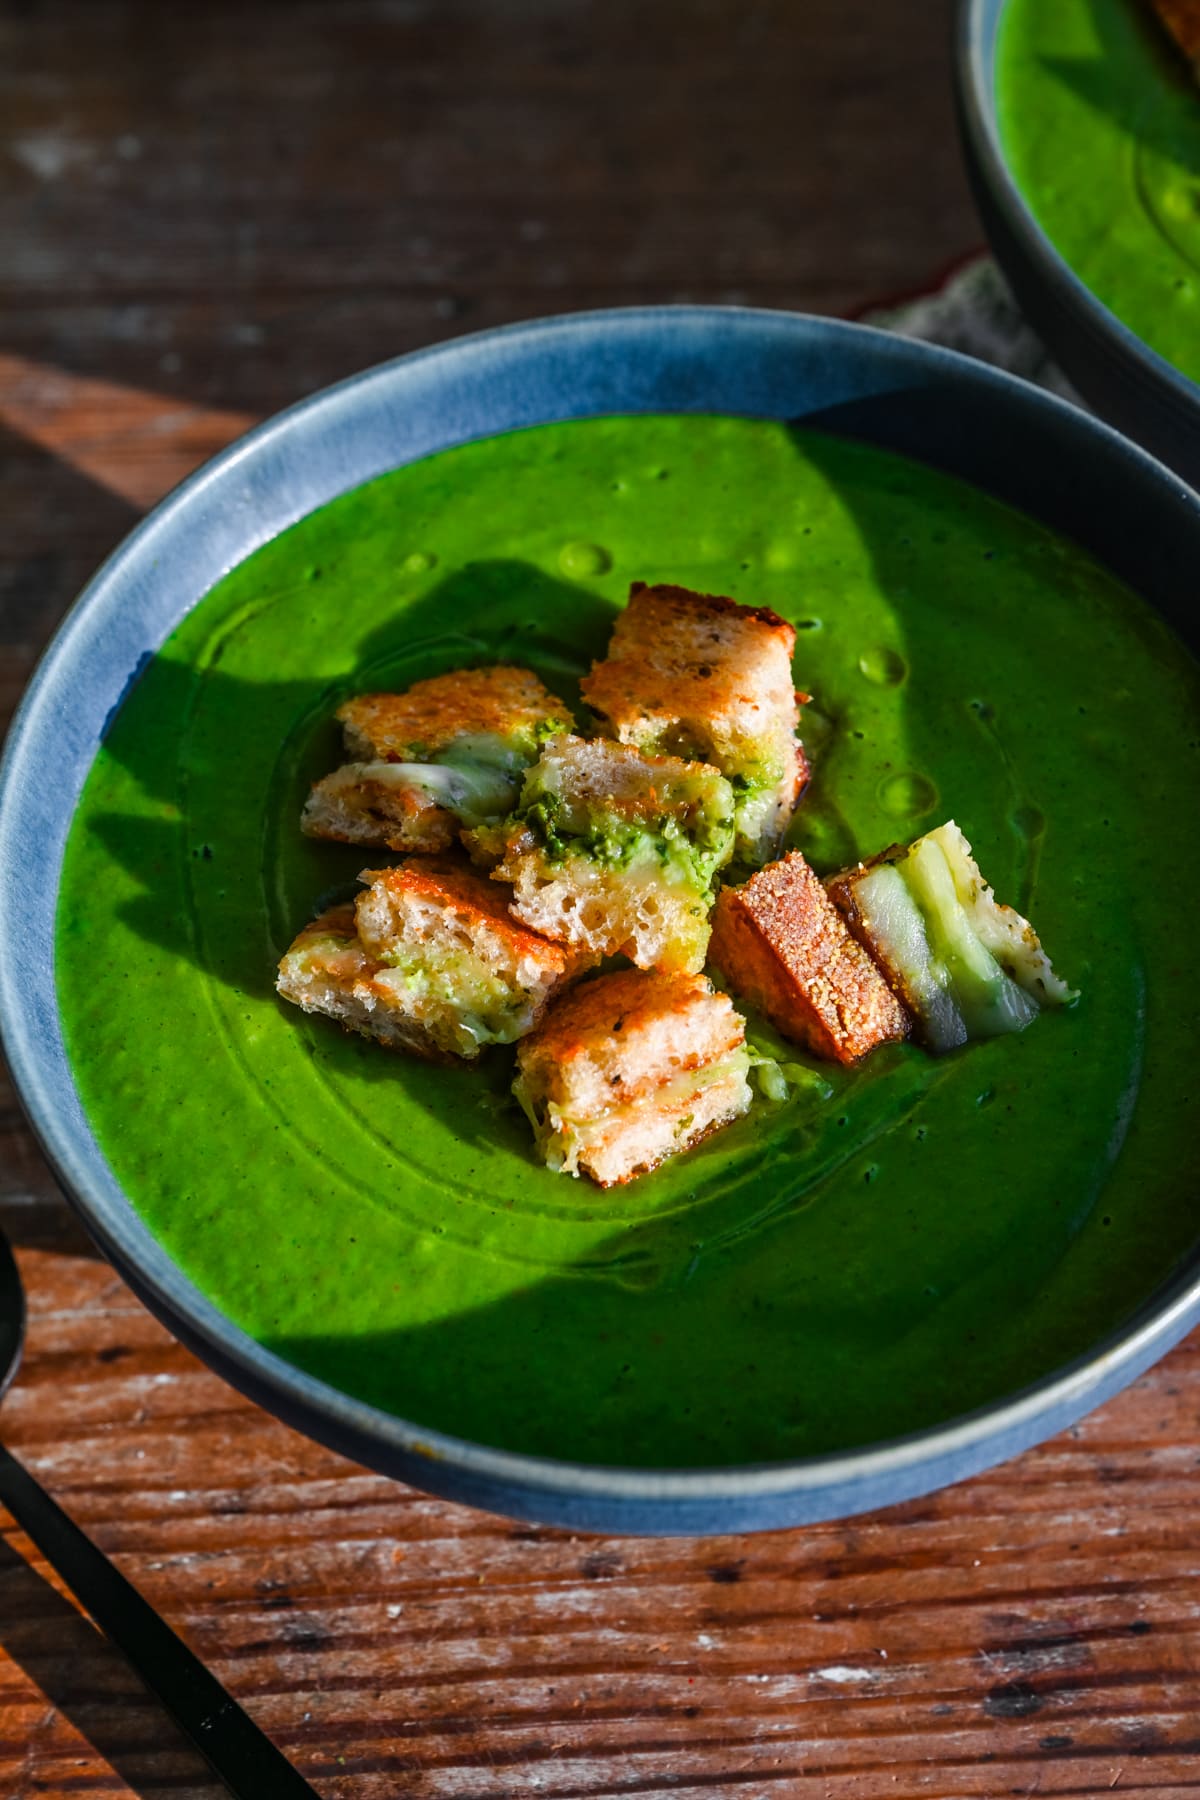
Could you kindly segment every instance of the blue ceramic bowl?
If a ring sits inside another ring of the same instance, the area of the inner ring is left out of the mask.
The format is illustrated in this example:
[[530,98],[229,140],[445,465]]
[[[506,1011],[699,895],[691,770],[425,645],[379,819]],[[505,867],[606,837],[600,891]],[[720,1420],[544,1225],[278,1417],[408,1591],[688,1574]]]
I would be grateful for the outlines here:
[[1027,317],[1082,397],[1102,415],[1180,472],[1195,487],[1200,488],[1200,387],[1142,341],[1093,294],[1068,265],[1034,217],[1006,164],[998,130],[995,93],[996,51],[1006,0],[960,0],[956,52],[956,101],[968,175],[991,247]]
[[1195,569],[1200,566],[1200,501],[1147,455],[1073,408],[973,361],[855,325],[769,312],[670,307],[574,316],[470,337],[387,364],[307,400],[246,436],[166,499],[112,556],[67,618],[27,692],[0,773],[0,1020],[19,1090],[49,1158],[95,1239],[152,1311],[230,1382],[301,1430],[370,1466],[452,1498],[534,1520],[615,1532],[704,1533],[775,1527],[843,1515],[914,1496],[982,1469],[1059,1429],[1131,1380],[1200,1318],[1200,1255],[1133,1318],[1085,1357],[999,1404],[901,1440],[795,1463],[673,1472],[590,1466],[506,1453],[428,1431],[353,1399],[293,1367],[234,1327],[179,1270],[145,1227],[108,1168],[79,1104],[57,1014],[53,970],[54,920],[64,844],[77,800],[105,727],[144,661],[222,574],[266,540],[342,492],[408,461],[479,436],[550,420],[642,411],[732,413],[799,421],[898,450],[965,478],[1081,542],[1195,638]]

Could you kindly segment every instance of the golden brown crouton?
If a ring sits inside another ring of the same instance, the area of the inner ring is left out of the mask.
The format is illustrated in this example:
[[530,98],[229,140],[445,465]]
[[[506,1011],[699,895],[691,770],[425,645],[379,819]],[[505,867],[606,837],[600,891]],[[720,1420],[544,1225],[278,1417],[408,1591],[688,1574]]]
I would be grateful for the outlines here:
[[392,765],[382,762],[345,764],[313,786],[301,816],[301,829],[307,836],[400,852],[438,853],[453,848],[459,829],[458,818],[425,788],[411,782],[408,765]]
[[785,1036],[806,1044],[816,1055],[850,1065],[880,1044],[905,1038],[909,1030],[909,1017],[866,952],[857,944],[803,856],[795,852],[755,874],[742,888],[722,890],[715,911],[709,958],[732,988],[759,1008]]
[[568,731],[573,727],[570,712],[530,670],[504,664],[481,668],[459,670],[420,681],[401,694],[380,693],[357,696],[343,704],[336,714],[344,729],[347,749],[352,760],[431,761],[464,737],[494,736],[522,752],[524,761],[532,761],[549,729]]
[[331,1015],[348,1029],[393,1048],[408,1050],[434,1061],[449,1061],[448,1052],[438,1049],[387,987],[376,987],[375,978],[383,965],[362,946],[357,934],[354,905],[342,905],[324,912],[301,930],[280,962],[276,986],[281,996],[307,1011]]
[[629,604],[616,622],[607,655],[581,683],[581,690],[607,735],[649,751],[677,755],[710,763],[730,780],[735,789],[736,854],[759,863],[775,851],[807,777],[807,764],[796,736],[798,712],[791,665],[796,630],[772,611],[670,585],[648,586],[638,581],[631,586]]
[[306,1010],[326,1012],[364,1035],[439,1061],[453,1055],[473,1061],[488,1044],[512,1042],[535,1025],[551,996],[580,966],[562,949],[522,927],[508,914],[503,891],[462,864],[414,858],[394,868],[362,874],[367,886],[354,907],[335,908],[302,932],[280,963],[279,992]]
[[301,819],[302,829],[309,835],[397,850],[434,852],[452,846],[462,827],[474,828],[505,815],[515,800],[523,771],[535,758],[544,739],[573,726],[569,710],[527,669],[503,666],[455,671],[417,683],[403,694],[361,694],[338,709],[350,761],[314,785]]
[[648,755],[628,746],[561,735],[550,742],[526,776],[518,809],[505,831],[495,878],[513,883],[512,911],[532,929],[597,955],[626,954],[640,966],[698,970],[703,966],[713,881],[730,856],[733,840],[733,795],[729,784],[712,767],[671,757]]
[[520,1045],[514,1091],[531,1120],[543,1158],[554,1171],[588,1174],[602,1186],[624,1182],[650,1169],[746,1111],[751,1103],[743,1022],[726,996],[715,992],[704,976],[628,970],[585,982],[552,1005],[539,1028]]

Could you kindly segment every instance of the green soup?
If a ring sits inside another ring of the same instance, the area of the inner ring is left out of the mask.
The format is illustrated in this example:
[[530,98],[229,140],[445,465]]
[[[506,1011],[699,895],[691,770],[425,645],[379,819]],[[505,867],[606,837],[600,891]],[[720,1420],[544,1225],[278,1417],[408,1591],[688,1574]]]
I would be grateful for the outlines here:
[[1069,266],[1101,301],[1145,343],[1187,376],[1200,382],[1200,89],[1143,0],[1007,0],[998,43],[996,97],[1001,138],[1012,173],[1038,221]]
[[[114,1171],[170,1254],[231,1319],[296,1364],[417,1423],[518,1450],[637,1465],[720,1464],[812,1454],[925,1426],[1005,1394],[1083,1351],[1148,1295],[1195,1239],[1191,1149],[1200,940],[1191,918],[1200,881],[1194,807],[1200,720],[1196,667],[1158,618],[1072,545],[957,482],[871,449],[761,421],[664,417],[575,422],[478,442],[394,472],[323,508],[237,566],[183,622],[127,698],[90,773],[67,849],[59,915],[57,977],[70,1054],[85,1108]],[[487,658],[524,661],[571,703],[633,579],[675,581],[773,607],[799,626],[796,667],[815,775],[792,836],[823,871],[954,816],[1000,895],[1030,914],[1080,1002],[1011,1035],[935,1060],[912,1046],[890,1047],[851,1072],[812,1062],[809,1080],[656,1174],[609,1193],[541,1169],[510,1091],[512,1052],[495,1052],[482,1070],[434,1068],[387,1052],[281,1002],[272,990],[277,959],[301,924],[381,854],[303,839],[296,824],[308,783],[339,759],[332,712],[342,698]]]

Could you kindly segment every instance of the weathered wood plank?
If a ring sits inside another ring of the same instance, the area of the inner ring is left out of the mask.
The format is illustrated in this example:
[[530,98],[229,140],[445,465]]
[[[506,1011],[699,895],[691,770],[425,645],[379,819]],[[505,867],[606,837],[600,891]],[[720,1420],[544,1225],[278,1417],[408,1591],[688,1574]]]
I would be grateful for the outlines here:
[[[1048,1446],[960,1487],[869,1519],[774,1535],[676,1543],[578,1538],[471,1514],[356,1470],[255,1412],[169,1339],[96,1260],[32,1250],[21,1256],[36,1307],[26,1368],[5,1412],[5,1436],[240,1696],[330,1792],[465,1795],[753,1791],[849,1795],[1029,1792],[1099,1794],[1119,1771],[1125,1792],[1189,1792],[1199,1785],[1198,1679],[1200,1338],[1192,1340],[1133,1389]],[[0,1664],[0,1771],[37,1724],[23,1667],[60,1639],[64,1618],[48,1587]],[[140,1715],[121,1744],[126,1757],[154,1754],[154,1722]],[[39,1778],[58,1781],[69,1757],[50,1734]]]

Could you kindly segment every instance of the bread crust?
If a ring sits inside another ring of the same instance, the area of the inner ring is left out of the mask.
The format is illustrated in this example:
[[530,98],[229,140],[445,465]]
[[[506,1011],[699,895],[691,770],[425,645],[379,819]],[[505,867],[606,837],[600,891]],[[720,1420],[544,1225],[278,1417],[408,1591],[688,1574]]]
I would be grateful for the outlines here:
[[629,598],[631,603],[645,595],[652,595],[661,601],[680,604],[691,617],[726,615],[732,615],[742,621],[754,620],[771,628],[782,630],[790,656],[795,644],[795,628],[772,609],[745,604],[728,597],[685,588],[676,584],[650,584],[635,580],[631,583]]
[[728,997],[714,990],[705,975],[633,970],[602,975],[573,988],[550,1008],[539,1028],[522,1046],[521,1063],[548,1098],[586,1113],[598,1112],[618,1094],[623,1103],[637,1100],[666,1080],[719,1058],[744,1041],[744,1025]]
[[855,1063],[877,1046],[909,1036],[911,1018],[865,950],[855,941],[821,882],[798,851],[754,875],[742,888],[722,890],[715,910],[709,958],[734,990],[754,1003],[784,1035],[806,1045],[815,1055],[844,1064]]
[[464,736],[487,735],[510,737],[523,732],[542,732],[552,724],[567,732],[573,723],[567,707],[546,689],[534,672],[515,665],[495,665],[476,669],[461,669],[419,681],[401,693],[371,693],[355,696],[340,706],[336,716],[343,726],[350,760],[429,761]]
[[627,605],[616,621],[606,658],[595,664],[579,686],[590,707],[622,742],[637,742],[648,733],[692,729],[714,743],[767,736],[782,722],[794,734],[798,716],[790,672],[796,629],[769,609],[744,606],[728,597],[704,594],[674,586],[634,582]]
[[459,1059],[438,1045],[420,1026],[395,1010],[389,992],[375,982],[383,964],[364,949],[357,935],[354,903],[330,908],[301,929],[280,962],[276,984],[279,994],[308,1013],[321,1013],[334,1019],[347,1030],[376,1041],[387,1048],[403,1051],[447,1067]]
[[751,1097],[745,1076],[744,1024],[726,995],[716,992],[705,976],[629,970],[593,978],[554,1002],[537,1030],[518,1046],[518,1095],[532,1116],[540,1119],[539,1142],[551,1165],[582,1171],[603,1187],[625,1183],[693,1145],[749,1108]]
[[907,846],[892,844],[882,851],[826,878],[824,884],[827,895],[840,914],[854,939],[879,970],[890,988],[904,1006],[913,1022],[913,1035],[921,1037],[919,1010],[903,970],[896,966],[866,927],[855,891],[859,881],[873,870],[900,860],[907,855]]
[[492,880],[451,858],[411,858],[396,866],[359,873],[364,889],[355,902],[356,932],[367,951],[379,954],[386,949],[390,932],[394,933],[394,905],[388,904],[407,896],[428,901],[451,912],[467,933],[487,924],[499,930],[515,958],[527,960],[544,970],[548,979],[561,980],[571,965],[563,947],[524,926],[510,913],[509,895]]
[[313,786],[301,817],[301,829],[306,835],[332,841],[386,849],[399,853],[438,853],[454,846],[459,827],[456,816],[415,789],[374,781],[365,773],[348,789],[342,789],[329,777]]
[[458,861],[415,858],[394,868],[364,871],[360,879],[367,884],[355,903],[330,909],[300,932],[279,964],[278,991],[305,1010],[325,1013],[358,1033],[438,1062],[475,1061],[487,1042],[510,1042],[537,1025],[552,995],[584,967],[587,962],[526,928],[510,915],[502,889]]

